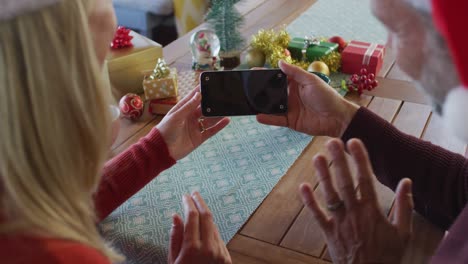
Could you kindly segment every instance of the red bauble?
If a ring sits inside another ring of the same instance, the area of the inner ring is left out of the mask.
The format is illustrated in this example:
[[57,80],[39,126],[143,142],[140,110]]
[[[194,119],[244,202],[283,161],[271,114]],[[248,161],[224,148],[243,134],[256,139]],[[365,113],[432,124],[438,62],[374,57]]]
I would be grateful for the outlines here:
[[335,43],[339,45],[338,50],[340,52],[342,52],[347,45],[346,41],[341,37],[339,36],[334,36],[328,39],[329,42]]
[[130,93],[122,97],[119,103],[119,107],[121,112],[121,115],[126,118],[132,120],[136,120],[142,116],[144,108],[144,104],[142,99],[138,95]]

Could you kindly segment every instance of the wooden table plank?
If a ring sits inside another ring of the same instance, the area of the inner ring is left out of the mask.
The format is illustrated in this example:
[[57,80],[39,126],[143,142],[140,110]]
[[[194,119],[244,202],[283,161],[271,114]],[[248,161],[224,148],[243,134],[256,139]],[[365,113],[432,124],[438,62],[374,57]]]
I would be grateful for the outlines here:
[[408,134],[419,138],[424,130],[429,117],[431,114],[431,108],[427,105],[405,102],[401,108],[393,124],[397,128],[403,132]]
[[232,253],[236,252],[241,254],[246,255],[257,260],[261,263],[282,264],[286,263],[309,264],[322,264],[329,263],[310,256],[305,255],[285,248],[275,246],[255,239],[240,235],[236,235],[229,243],[229,251]]
[[436,114],[432,113],[431,117],[425,130],[422,139],[429,141],[434,144],[442,147],[453,152],[458,153],[462,155],[465,155],[466,148],[466,144],[454,136],[448,131],[444,127],[441,117]]
[[422,104],[428,104],[428,101],[425,96],[422,92],[418,90],[413,82],[404,81],[385,78],[377,78],[379,81],[379,86],[375,90],[369,91],[365,91],[364,94],[371,96],[393,99]]
[[407,74],[403,72],[397,64],[394,64],[393,66],[386,77],[390,79],[393,79],[407,81],[411,82],[413,81]]

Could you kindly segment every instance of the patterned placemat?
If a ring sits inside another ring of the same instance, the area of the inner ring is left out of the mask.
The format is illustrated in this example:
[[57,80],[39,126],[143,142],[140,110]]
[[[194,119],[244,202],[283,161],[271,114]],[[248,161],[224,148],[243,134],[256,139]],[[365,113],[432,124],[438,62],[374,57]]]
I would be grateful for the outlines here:
[[[127,256],[127,263],[166,263],[167,252],[171,222],[171,215],[175,212],[181,213],[181,195],[199,190],[212,210],[223,239],[227,242],[231,239],[301,153],[310,141],[311,137],[283,128],[266,126],[258,124],[254,117],[235,117],[229,126],[170,169],[162,173],[143,189],[115,211],[99,225],[105,238],[112,242],[114,246]],[[370,0],[322,0],[315,4],[286,29],[294,36],[302,36],[312,34],[325,36],[340,35],[347,39],[357,39],[376,42],[384,42],[386,34],[371,15],[368,6]],[[179,81],[180,90],[193,85],[192,76],[189,72],[180,74]]]

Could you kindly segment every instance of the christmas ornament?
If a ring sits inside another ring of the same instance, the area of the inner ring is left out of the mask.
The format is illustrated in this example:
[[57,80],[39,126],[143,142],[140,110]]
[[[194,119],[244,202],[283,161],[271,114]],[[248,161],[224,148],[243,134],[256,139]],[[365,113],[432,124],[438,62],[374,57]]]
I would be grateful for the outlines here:
[[195,70],[220,70],[220,61],[219,57],[220,47],[220,41],[218,37],[215,32],[209,29],[202,29],[192,34],[190,42],[193,63],[191,67]]
[[257,49],[249,49],[247,52],[246,56],[245,54],[245,62],[248,66],[249,68],[258,67],[263,67],[266,61],[265,54],[261,51]]
[[143,113],[144,105],[143,101],[142,100],[139,96],[135,94],[129,93],[122,97],[119,103],[119,107],[121,112],[121,115],[126,118],[134,121],[141,117]]
[[307,70],[310,72],[319,72],[324,74],[327,76],[331,75],[330,74],[330,72],[329,68],[326,63],[325,63],[321,61],[314,61],[309,65]]
[[347,44],[345,40],[342,37],[338,36],[334,36],[330,38],[329,37],[328,41],[334,43],[338,44],[339,45],[338,50],[341,53],[343,51]]
[[129,35],[131,31],[131,30],[126,28],[122,26],[119,26],[114,36],[114,38],[112,42],[111,43],[111,48],[114,49],[120,49],[128,47],[133,47],[133,45],[131,41],[134,37]]
[[360,96],[362,94],[364,90],[366,90],[370,91],[374,89],[379,85],[378,80],[375,79],[375,75],[372,73],[368,73],[367,69],[363,68],[362,68],[359,73],[360,74],[353,74],[350,78],[348,82],[345,83],[347,84],[342,83],[343,89],[347,90],[348,91],[357,91]]

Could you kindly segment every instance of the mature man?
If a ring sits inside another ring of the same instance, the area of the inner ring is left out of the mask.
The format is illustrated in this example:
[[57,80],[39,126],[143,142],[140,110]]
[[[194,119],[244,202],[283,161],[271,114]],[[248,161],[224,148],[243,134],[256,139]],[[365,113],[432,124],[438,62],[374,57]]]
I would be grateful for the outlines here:
[[[327,241],[333,261],[337,263],[399,263],[412,229],[411,215],[413,208],[435,224],[449,231],[432,260],[432,263],[468,263],[468,239],[465,234],[468,230],[468,209],[464,209],[468,198],[468,162],[464,157],[400,132],[390,124],[364,108],[360,108],[341,98],[316,77],[285,63],[280,63],[280,67],[290,78],[290,109],[285,117],[258,115],[258,121],[265,124],[285,126],[307,134],[340,137],[347,142],[347,150],[352,156],[358,172],[359,195],[356,194],[341,140],[331,140],[327,145],[334,163],[333,173],[329,171],[327,159],[322,155],[313,158],[327,206],[328,214],[316,203],[310,184],[304,184],[300,187],[304,203],[308,206],[322,229]],[[468,38],[463,29],[465,16],[468,12],[468,0],[431,0],[404,0],[372,0],[372,8],[374,13],[388,29],[392,47],[397,50],[397,63],[427,94],[434,106],[436,112],[442,114],[448,126],[461,138],[468,141],[468,125],[463,122],[468,116],[468,108],[463,105],[468,103]],[[396,191],[394,214],[391,222],[380,212],[373,184],[373,170],[379,181]],[[336,176],[336,190],[332,182],[331,173]]]

